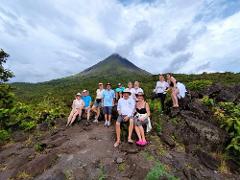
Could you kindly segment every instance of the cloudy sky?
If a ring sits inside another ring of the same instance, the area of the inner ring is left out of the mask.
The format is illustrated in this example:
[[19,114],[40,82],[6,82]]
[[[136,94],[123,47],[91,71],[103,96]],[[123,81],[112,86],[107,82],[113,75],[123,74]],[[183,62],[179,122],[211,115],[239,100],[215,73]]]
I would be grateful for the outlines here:
[[195,73],[221,71],[227,71],[240,72],[240,0],[117,0],[6,0],[2,0],[0,7],[0,47],[11,55],[6,66],[12,70],[16,76],[13,81],[39,82],[71,75],[79,72],[103,59],[113,53],[118,53],[127,58],[140,67],[152,73],[168,72]]

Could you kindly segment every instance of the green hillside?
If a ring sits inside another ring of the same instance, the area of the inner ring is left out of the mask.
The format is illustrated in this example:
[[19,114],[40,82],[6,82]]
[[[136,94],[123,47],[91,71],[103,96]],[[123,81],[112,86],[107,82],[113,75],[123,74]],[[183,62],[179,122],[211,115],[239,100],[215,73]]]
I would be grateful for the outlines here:
[[47,94],[51,94],[64,102],[69,103],[75,93],[84,89],[88,89],[92,95],[93,94],[99,81],[104,83],[111,82],[113,85],[113,87],[116,87],[118,82],[121,82],[125,84],[129,81],[133,81],[138,80],[145,84],[153,81],[151,73],[149,73],[139,68],[132,63],[126,59],[117,54],[113,54],[104,60],[78,74],[64,78],[53,80],[47,82],[39,83],[14,83],[11,85],[15,88],[15,92],[20,101],[26,102],[40,102],[42,97]]

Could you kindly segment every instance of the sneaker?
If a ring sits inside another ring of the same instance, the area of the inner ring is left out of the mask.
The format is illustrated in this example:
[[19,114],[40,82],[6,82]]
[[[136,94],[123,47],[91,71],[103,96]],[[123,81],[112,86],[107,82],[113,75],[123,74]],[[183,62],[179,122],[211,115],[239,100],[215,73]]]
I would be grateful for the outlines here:
[[108,126],[108,121],[105,121],[104,125],[105,127]]
[[108,121],[107,125],[109,128],[111,124],[110,121]]
[[92,122],[97,123],[98,123],[98,119],[96,119]]

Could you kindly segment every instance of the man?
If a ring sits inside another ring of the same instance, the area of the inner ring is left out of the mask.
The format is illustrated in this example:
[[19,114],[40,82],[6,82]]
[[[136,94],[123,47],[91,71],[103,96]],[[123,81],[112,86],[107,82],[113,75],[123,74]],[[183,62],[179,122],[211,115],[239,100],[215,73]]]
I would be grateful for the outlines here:
[[131,143],[133,143],[132,137],[133,125],[133,117],[135,110],[135,100],[132,98],[130,98],[131,92],[126,90],[124,90],[123,93],[123,98],[121,98],[118,102],[117,110],[119,115],[116,124],[116,132],[117,140],[114,145],[114,147],[118,147],[120,143],[120,127],[121,123],[124,123],[129,122],[128,142]]
[[122,96],[122,92],[124,91],[125,87],[123,87],[121,83],[118,83],[118,87],[115,89],[116,95],[116,100],[118,101]]
[[102,102],[104,109],[105,122],[104,126],[107,127],[105,126],[109,127],[111,124],[112,113],[112,109],[114,105],[114,101],[115,95],[114,91],[111,88],[111,83],[107,83],[106,85],[106,89],[103,92],[102,97],[102,101],[104,102]]
[[92,100],[91,96],[89,96],[89,94],[87,90],[83,90],[82,93],[83,97],[82,95],[82,99],[84,102],[85,103],[84,110],[87,114],[87,120],[88,122],[90,118],[90,114],[91,106],[90,108]]

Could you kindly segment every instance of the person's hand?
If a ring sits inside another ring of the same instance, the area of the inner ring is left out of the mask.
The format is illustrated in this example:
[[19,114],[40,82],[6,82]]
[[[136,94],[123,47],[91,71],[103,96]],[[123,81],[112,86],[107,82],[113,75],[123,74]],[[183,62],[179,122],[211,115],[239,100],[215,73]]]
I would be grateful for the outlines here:
[[129,117],[127,116],[123,118],[125,119],[123,120],[128,121],[129,119]]
[[144,117],[140,117],[139,119],[140,121],[144,121],[146,119]]

